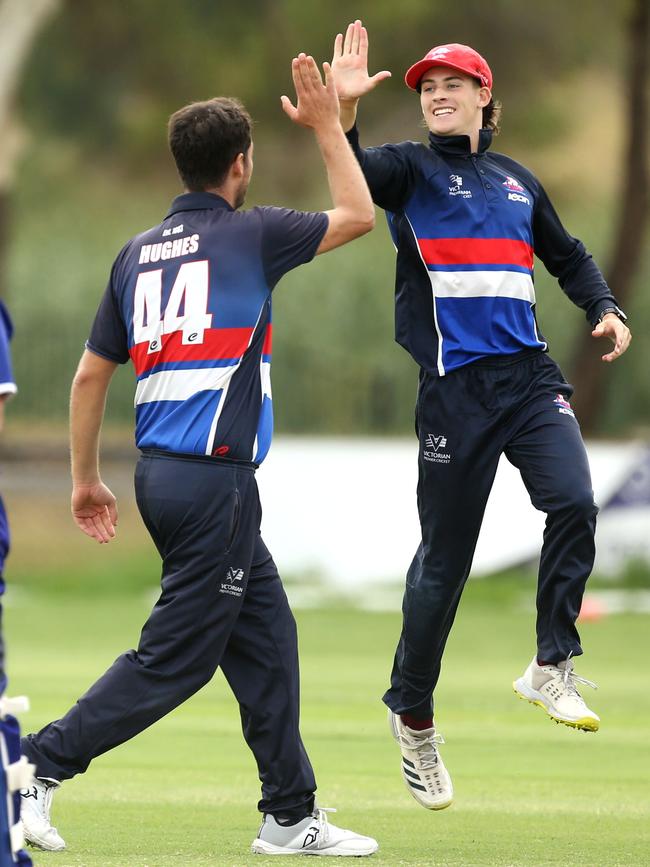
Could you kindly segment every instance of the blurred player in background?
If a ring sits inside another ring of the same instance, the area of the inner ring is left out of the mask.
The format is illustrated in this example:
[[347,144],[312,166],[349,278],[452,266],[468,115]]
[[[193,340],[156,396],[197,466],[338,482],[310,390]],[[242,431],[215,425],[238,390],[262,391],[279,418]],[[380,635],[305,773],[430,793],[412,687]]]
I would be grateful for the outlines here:
[[162,593],[142,631],[138,649],[124,653],[63,718],[24,740],[24,749],[37,768],[36,797],[23,799],[23,820],[28,840],[47,850],[63,849],[65,843],[49,819],[50,800],[60,782],[85,771],[92,759],[139,733],[200,689],[220,666],[239,703],[244,736],[257,761],[263,791],[259,809],[265,816],[252,851],[265,854],[368,855],[378,848],[375,840],[329,825],[324,811],[314,807],[315,778],[299,733],[299,683],[296,627],[275,565],[260,535],[261,512],[254,473],[270,447],[272,431],[271,376],[271,290],[286,272],[371,230],[375,212],[364,179],[340,125],[338,100],[327,64],[325,87],[313,59],[302,54],[291,64],[298,106],[282,97],[284,111],[294,122],[313,129],[327,170],[333,209],[315,214],[265,206],[240,212],[254,168],[250,117],[236,100],[216,99],[182,108],[170,120],[169,141],[184,187],[162,223],[129,241],[117,257],[74,381],[71,394],[72,512],[79,529],[103,544],[115,537],[116,499],[100,478],[98,460],[99,436],[108,386],[117,365],[131,359],[136,372],[136,443],[142,452],[135,473],[136,496],[141,515],[163,560]]
[[547,514],[539,574],[536,656],[514,686],[519,695],[540,706],[557,722],[596,732],[600,720],[579,695],[573,661],[582,651],[575,626],[586,581],[593,566],[596,513],[586,452],[569,400],[573,390],[547,352],[547,344],[536,325],[532,254],[537,255],[573,302],[583,309],[596,337],[609,337],[615,346],[602,360],[612,362],[626,351],[631,337],[622,312],[585,246],[566,232],[537,178],[513,159],[488,151],[501,113],[492,96],[492,73],[486,61],[473,48],[458,44],[438,45],[406,72],[406,85],[419,94],[420,109],[429,132],[428,145],[412,142],[361,149],[355,124],[358,99],[391,74],[387,70],[369,77],[367,63],[368,37],[359,20],[336,38],[332,64],[341,106],[341,119],[377,205],[385,209],[397,252],[396,337],[421,367],[415,424],[420,441],[418,499],[422,541],[408,572],[403,607],[403,628],[385,701],[389,708],[392,731],[402,750],[404,780],[416,800],[429,809],[441,809],[452,803],[453,786],[437,749],[442,740],[433,723],[433,698],[446,642],[471,565],[488,495],[502,454],[519,469],[534,506]]
[[[2,621],[3,613],[0,600],[0,830],[0,867],[16,864],[27,867],[33,862],[22,848],[24,843],[20,821],[20,799],[19,790],[31,785],[33,768],[20,755],[20,730],[15,714],[28,708],[26,698],[11,699],[5,696],[7,682]],[[11,318],[4,303],[0,300],[0,434],[3,430],[6,401],[18,391],[13,376],[9,344],[13,333]],[[4,569],[10,546],[9,526],[4,504],[0,497],[0,599],[5,592]]]
[[[4,431],[5,407],[9,398],[16,394],[17,390],[13,377],[10,349],[10,341],[13,335],[13,325],[8,311],[4,303],[0,300],[0,434]],[[0,497],[0,595],[4,593],[5,588],[4,577],[4,568],[10,545],[9,527],[4,503]],[[4,672],[4,648],[0,634],[0,693],[4,693],[6,686],[6,676]]]

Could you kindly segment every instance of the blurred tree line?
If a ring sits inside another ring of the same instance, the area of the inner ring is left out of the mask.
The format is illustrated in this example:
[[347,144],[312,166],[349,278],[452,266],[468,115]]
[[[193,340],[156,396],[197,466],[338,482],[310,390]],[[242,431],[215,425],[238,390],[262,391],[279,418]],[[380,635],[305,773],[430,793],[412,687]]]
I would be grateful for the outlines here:
[[[184,103],[217,95],[239,96],[255,118],[255,172],[247,204],[270,203],[320,210],[329,206],[324,172],[310,134],[291,125],[280,109],[280,94],[291,94],[290,59],[301,49],[328,60],[335,33],[346,28],[351,14],[362,18],[370,33],[372,71],[389,68],[394,76],[364,100],[359,120],[364,144],[423,138],[418,100],[403,86],[403,71],[435,44],[453,41],[470,43],[489,59],[495,77],[494,93],[504,104],[503,131],[494,145],[538,171],[570,231],[583,239],[603,267],[608,263],[625,174],[620,171],[625,102],[628,23],[636,0],[551,0],[478,2],[359,0],[353,8],[339,0],[323,4],[301,0],[248,0],[240,5],[207,0],[62,0],[31,52],[15,102],[25,142],[12,193],[7,295],[17,326],[14,350],[20,393],[13,412],[42,421],[66,417],[69,384],[114,257],[128,237],[160,221],[179,186],[165,145],[167,116]],[[292,432],[393,433],[410,431],[417,372],[405,352],[392,343],[394,255],[382,217],[372,234],[285,277],[275,296],[274,382],[279,429]],[[650,258],[645,244],[628,305],[635,341],[628,356],[607,369],[598,396],[597,432],[618,434],[646,430],[649,423],[650,389],[647,367],[650,324]],[[538,316],[553,353],[569,375],[577,345],[588,325],[539,265],[537,276]],[[131,417],[133,385],[130,371],[120,371],[111,397],[110,418],[127,420]]]

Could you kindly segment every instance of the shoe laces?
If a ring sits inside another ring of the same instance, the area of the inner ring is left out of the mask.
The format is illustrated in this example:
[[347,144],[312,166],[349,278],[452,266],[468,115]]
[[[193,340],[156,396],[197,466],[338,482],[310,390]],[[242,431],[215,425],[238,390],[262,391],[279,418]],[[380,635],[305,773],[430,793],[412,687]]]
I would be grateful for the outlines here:
[[330,828],[327,813],[333,813],[337,812],[336,808],[321,807],[316,807],[314,813],[314,817],[317,821],[319,826],[319,839],[324,842],[328,842]]
[[[59,784],[51,783],[40,779],[35,781],[34,786],[37,796],[36,801],[36,805],[40,804],[43,817],[49,826],[52,827],[50,818],[51,806],[55,791],[59,788]],[[39,799],[39,791],[42,787],[42,797]],[[56,828],[51,829],[56,832]]]
[[423,736],[413,736],[400,731],[399,739],[401,744],[408,749],[418,752],[418,758],[422,770],[431,770],[438,764],[438,755],[437,746],[445,743],[443,736],[439,733]]
[[597,684],[587,679],[576,674],[574,668],[572,660],[570,656],[566,661],[564,670],[562,672],[562,681],[565,688],[569,694],[574,695],[581,698],[576,686],[577,682],[588,686],[596,690],[598,689]]

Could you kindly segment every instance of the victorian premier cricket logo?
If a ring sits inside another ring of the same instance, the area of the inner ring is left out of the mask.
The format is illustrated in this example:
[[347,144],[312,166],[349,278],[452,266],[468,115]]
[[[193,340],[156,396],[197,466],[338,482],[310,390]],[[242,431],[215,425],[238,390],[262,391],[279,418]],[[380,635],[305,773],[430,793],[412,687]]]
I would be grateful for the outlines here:
[[228,595],[239,597],[243,591],[243,586],[244,570],[232,567],[230,567],[227,572],[224,582],[221,583],[219,592]]
[[451,454],[446,451],[447,443],[447,438],[443,435],[427,434],[425,442],[425,446],[423,452],[423,459],[431,462],[442,463],[446,464],[450,463],[451,458]]
[[471,190],[463,188],[463,177],[457,174],[449,174],[449,196],[461,196],[464,198],[472,198],[472,194]]

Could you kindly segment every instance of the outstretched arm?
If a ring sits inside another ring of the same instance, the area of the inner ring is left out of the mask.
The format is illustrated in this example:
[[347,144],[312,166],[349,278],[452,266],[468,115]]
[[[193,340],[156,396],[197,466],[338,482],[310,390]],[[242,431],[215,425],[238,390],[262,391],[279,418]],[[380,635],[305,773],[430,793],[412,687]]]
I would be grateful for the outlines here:
[[378,83],[390,77],[391,73],[386,70],[379,72],[372,76],[368,75],[368,32],[359,19],[348,25],[345,35],[339,33],[335,38],[332,67],[340,104],[341,123],[344,130],[349,131],[355,124],[359,98],[376,87]]
[[296,91],[297,105],[293,105],[287,96],[282,96],[282,107],[289,117],[296,123],[313,129],[327,170],[328,182],[334,208],[326,212],[329,218],[328,227],[316,253],[326,252],[370,231],[374,225],[374,209],[368,188],[361,170],[342,129],[339,118],[339,105],[330,65],[324,63],[325,81],[324,85],[319,70],[313,58],[302,53],[292,61],[292,75]]
[[99,470],[99,439],[108,388],[117,364],[86,350],[81,359],[72,385],[70,407],[71,467],[73,485],[71,508],[74,521],[82,531],[100,543],[108,542],[114,537],[117,518],[116,499],[112,493],[101,481]]

